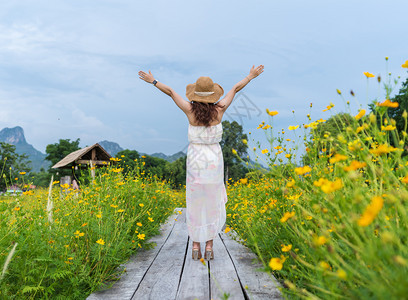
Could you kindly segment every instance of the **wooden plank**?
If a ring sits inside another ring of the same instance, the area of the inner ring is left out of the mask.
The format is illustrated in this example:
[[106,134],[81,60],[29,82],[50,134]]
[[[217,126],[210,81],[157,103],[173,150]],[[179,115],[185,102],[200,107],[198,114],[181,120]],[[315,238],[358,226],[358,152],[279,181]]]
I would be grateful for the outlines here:
[[[205,299],[210,299],[209,280],[209,276],[208,267],[203,265],[201,261],[194,261],[192,258],[192,241],[190,238],[188,242],[189,243],[181,279],[176,299],[184,300]],[[204,254],[203,250],[205,244],[201,243],[202,256]]]
[[232,239],[233,238],[242,241],[234,231],[230,233],[226,234],[222,231],[219,235],[227,250],[228,254],[231,258],[236,270],[241,283],[244,288],[244,292],[249,299],[260,300],[283,299],[282,295],[279,289],[281,286],[274,277],[273,275],[256,269],[263,269],[263,266],[256,255],[247,247]]
[[173,214],[169,216],[165,223],[161,226],[159,234],[149,239],[149,242],[155,242],[156,246],[152,249],[147,250],[143,249],[139,250],[136,254],[131,257],[128,262],[124,264],[126,271],[117,282],[113,285],[111,289],[95,292],[88,297],[87,300],[98,300],[119,299],[130,300],[146,272],[152,264],[157,255],[174,228],[176,221],[182,218],[178,211],[182,211],[182,208],[177,208]]
[[224,293],[229,293],[229,300],[239,299],[240,300],[245,299],[236,271],[233,264],[223,243],[218,235],[213,241],[214,259],[209,262],[210,270],[211,274],[210,285],[210,293],[211,299],[222,299]]
[[188,237],[187,227],[185,223],[185,213],[182,213],[175,225],[168,238],[144,276],[132,298],[133,300],[154,299],[159,299],[163,300],[168,299],[175,299],[180,279],[186,252]]

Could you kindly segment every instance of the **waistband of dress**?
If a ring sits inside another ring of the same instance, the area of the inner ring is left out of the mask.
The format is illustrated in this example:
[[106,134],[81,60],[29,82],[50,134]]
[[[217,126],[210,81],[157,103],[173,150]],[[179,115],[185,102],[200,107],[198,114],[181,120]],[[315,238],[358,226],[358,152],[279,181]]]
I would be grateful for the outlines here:
[[203,143],[193,142],[189,142],[189,144],[204,145],[214,145],[218,144],[219,146],[219,142],[211,143]]

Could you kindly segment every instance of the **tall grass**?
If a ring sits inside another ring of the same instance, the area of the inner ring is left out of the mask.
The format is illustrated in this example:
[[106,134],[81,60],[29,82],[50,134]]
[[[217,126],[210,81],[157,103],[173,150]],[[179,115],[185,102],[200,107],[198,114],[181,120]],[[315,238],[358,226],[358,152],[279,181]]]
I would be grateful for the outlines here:
[[[160,226],[173,212],[176,207],[184,207],[184,198],[182,193],[172,190],[169,184],[154,177],[145,177],[141,164],[134,174],[123,174],[121,169],[113,167],[97,168],[95,180],[88,176],[89,185],[82,185],[79,191],[73,190],[68,186],[61,186],[54,180],[50,196],[47,190],[28,191],[20,197],[0,197],[0,266],[9,263],[0,284],[0,299],[18,299],[50,298],[55,299],[84,299],[93,291],[99,288],[103,282],[114,282],[123,271],[119,266],[140,249],[154,247],[148,241],[151,236],[159,233]],[[6,262],[6,258],[12,249],[16,250],[12,258]],[[12,247],[18,243],[18,248]]]
[[[339,128],[346,128],[335,137],[325,133],[319,140],[312,141],[306,132],[304,138],[309,156],[306,165],[296,166],[291,159],[295,150],[284,145],[285,138],[271,140],[271,149],[264,149],[263,154],[269,161],[271,172],[258,178],[244,179],[230,184],[228,191],[227,222],[245,241],[264,263],[265,271],[272,272],[285,286],[284,295],[289,298],[322,299],[407,299],[408,287],[408,248],[407,244],[408,230],[408,158],[403,156],[406,133],[399,134],[395,128],[395,122],[387,117],[387,108],[397,104],[381,100],[376,106],[375,113],[367,115],[363,109],[354,117],[355,121],[350,124],[338,124]],[[289,158],[286,164],[276,165],[277,151]],[[317,131],[319,122],[315,121],[305,126]],[[404,112],[406,132],[408,118]],[[292,130],[300,130],[293,125]],[[261,124],[260,129],[267,125]]]

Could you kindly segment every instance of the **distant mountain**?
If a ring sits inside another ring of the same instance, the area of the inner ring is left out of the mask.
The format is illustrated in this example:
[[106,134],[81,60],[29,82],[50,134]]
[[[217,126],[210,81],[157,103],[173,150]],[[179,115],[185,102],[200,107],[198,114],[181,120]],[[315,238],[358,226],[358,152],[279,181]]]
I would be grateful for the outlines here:
[[20,154],[26,154],[31,162],[30,166],[33,172],[39,172],[41,168],[48,169],[51,163],[45,159],[46,155],[37,150],[30,144],[28,144],[25,138],[23,128],[19,126],[12,128],[5,128],[0,131],[0,141],[3,142],[17,146],[16,147],[16,153]]
[[105,140],[100,142],[99,141],[99,146],[100,145],[113,157],[115,157],[117,153],[124,150],[118,143],[113,142]]
[[154,153],[149,156],[151,156],[161,158],[166,160],[170,162],[172,162],[182,157],[184,157],[187,155],[184,152],[180,151],[174,154],[169,156],[162,153]]

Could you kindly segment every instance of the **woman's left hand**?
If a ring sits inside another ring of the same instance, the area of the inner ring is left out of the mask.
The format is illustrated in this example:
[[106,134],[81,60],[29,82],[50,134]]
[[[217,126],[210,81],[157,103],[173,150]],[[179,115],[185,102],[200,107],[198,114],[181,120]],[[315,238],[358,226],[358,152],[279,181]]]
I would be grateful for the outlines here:
[[143,71],[139,71],[139,73],[138,73],[140,77],[139,78],[149,83],[153,83],[154,79],[154,77],[149,69],[149,73],[147,73]]

